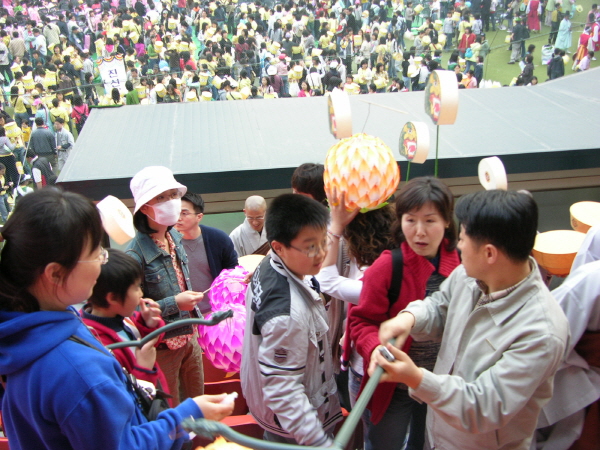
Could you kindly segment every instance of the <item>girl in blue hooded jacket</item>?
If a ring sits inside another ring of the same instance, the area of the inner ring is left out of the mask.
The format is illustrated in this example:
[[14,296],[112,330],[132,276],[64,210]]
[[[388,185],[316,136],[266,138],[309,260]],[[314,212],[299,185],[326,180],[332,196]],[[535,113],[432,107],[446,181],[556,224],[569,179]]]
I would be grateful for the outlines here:
[[100,245],[103,234],[99,213],[91,201],[79,195],[54,188],[45,188],[24,197],[17,206],[2,231],[3,247],[0,256],[0,371],[5,381],[5,392],[2,399],[3,426],[12,450],[67,449],[180,449],[189,436],[179,426],[185,417],[219,420],[232,412],[233,405],[220,404],[226,395],[191,397],[175,408],[162,411],[156,420],[149,422],[143,414],[118,362],[87,329],[72,306],[88,298],[109,254]]

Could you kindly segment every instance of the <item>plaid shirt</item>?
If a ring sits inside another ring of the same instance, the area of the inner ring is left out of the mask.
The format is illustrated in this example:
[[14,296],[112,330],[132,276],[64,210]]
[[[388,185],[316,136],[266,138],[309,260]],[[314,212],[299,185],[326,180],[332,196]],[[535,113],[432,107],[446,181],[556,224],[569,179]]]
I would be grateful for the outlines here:
[[530,272],[524,279],[520,281],[516,284],[505,289],[499,291],[486,294],[489,290],[488,286],[483,282],[479,280],[476,280],[478,286],[482,292],[481,296],[477,302],[475,308],[482,306],[503,298],[507,297],[511,292],[515,291],[518,287],[529,279],[536,268],[530,263]]

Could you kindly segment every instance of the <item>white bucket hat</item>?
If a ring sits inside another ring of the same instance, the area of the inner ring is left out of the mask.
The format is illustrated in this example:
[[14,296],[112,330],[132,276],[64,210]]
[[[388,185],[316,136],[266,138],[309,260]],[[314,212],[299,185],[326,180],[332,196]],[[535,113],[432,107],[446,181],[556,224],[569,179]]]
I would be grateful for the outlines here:
[[150,166],[144,168],[134,175],[130,183],[130,188],[134,198],[135,203],[134,214],[145,204],[153,198],[166,191],[173,189],[178,189],[182,197],[187,191],[187,187],[176,181],[171,170],[163,166]]

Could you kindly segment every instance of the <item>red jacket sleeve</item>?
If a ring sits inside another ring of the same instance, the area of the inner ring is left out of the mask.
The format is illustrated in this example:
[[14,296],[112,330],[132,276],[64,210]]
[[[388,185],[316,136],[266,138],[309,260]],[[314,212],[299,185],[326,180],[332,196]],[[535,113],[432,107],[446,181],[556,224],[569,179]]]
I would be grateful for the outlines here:
[[[158,364],[155,364],[152,370],[146,369],[138,366],[135,362],[131,370],[131,372],[136,378],[153,383],[156,387],[160,374],[160,369],[158,368]],[[131,317],[131,319],[140,333],[141,337],[143,338],[155,330],[165,325],[165,322],[161,319],[156,327],[152,328],[147,327],[141,314],[136,311]],[[155,346],[158,346],[164,338],[164,333],[159,336],[159,337]],[[133,347],[132,349],[135,355],[135,350]]]
[[379,344],[378,331],[382,322],[389,319],[389,308],[388,291],[391,284],[392,272],[392,259],[390,251],[384,251],[378,259],[367,269],[363,278],[363,286],[358,305],[352,308],[350,312],[350,327],[351,339],[355,343],[358,353],[368,362],[373,351]]

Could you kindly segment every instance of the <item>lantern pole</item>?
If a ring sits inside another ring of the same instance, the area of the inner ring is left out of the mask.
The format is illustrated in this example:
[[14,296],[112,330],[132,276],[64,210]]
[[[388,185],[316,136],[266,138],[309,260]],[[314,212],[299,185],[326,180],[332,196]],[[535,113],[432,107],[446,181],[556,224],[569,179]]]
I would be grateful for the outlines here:
[[411,160],[408,160],[407,173],[406,178],[406,182],[410,181],[409,180],[410,174]]
[[439,138],[439,133],[440,127],[441,126],[437,125],[436,136],[436,149],[435,164],[434,175],[437,179],[438,175],[438,158]]

